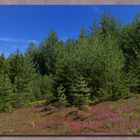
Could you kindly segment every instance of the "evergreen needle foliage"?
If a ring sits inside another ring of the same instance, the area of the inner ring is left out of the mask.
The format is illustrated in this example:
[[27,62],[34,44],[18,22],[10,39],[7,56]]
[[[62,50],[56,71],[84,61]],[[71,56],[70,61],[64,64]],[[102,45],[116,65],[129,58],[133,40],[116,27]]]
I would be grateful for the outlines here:
[[99,23],[95,22],[88,33],[84,26],[79,34],[79,38],[75,40],[70,38],[65,42],[59,39],[55,31],[51,31],[46,39],[38,46],[31,42],[25,54],[21,53],[17,50],[17,52],[11,55],[6,59],[3,53],[0,57],[0,112],[5,112],[10,111],[14,108],[28,107],[33,102],[46,99],[46,105],[54,105],[60,107],[74,106],[79,107],[94,104],[108,100],[116,101],[121,98],[125,98],[131,92],[140,92],[140,19],[138,14],[131,24],[122,26],[121,22],[110,15],[110,14],[104,13]]

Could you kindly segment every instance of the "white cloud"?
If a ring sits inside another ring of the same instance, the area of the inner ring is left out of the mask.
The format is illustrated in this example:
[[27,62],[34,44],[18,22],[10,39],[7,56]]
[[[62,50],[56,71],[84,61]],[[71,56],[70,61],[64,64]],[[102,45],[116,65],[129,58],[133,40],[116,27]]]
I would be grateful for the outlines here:
[[0,41],[9,42],[22,43],[27,43],[32,42],[37,43],[39,41],[35,40],[23,39],[19,39],[7,37],[0,37]]

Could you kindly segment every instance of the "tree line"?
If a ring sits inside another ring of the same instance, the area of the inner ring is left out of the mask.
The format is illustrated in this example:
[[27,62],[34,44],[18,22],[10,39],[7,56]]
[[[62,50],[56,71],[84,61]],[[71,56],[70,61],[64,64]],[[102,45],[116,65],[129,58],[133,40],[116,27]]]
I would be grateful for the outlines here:
[[59,107],[69,107],[73,106],[80,107],[83,105],[90,105],[105,101],[115,101],[121,98],[127,98],[131,92],[139,92],[140,82],[140,17],[138,13],[132,22],[124,26],[121,21],[115,18],[108,13],[104,13],[101,18],[99,23],[95,22],[93,24],[88,30],[86,28],[82,28],[78,39],[74,39],[70,38],[65,42],[59,39],[55,31],[51,31],[46,39],[38,46],[31,42],[25,53],[18,52],[18,50],[7,58],[2,53],[0,57],[0,112],[8,112],[15,108],[28,107],[31,102],[44,99],[46,100],[46,105],[50,104]]

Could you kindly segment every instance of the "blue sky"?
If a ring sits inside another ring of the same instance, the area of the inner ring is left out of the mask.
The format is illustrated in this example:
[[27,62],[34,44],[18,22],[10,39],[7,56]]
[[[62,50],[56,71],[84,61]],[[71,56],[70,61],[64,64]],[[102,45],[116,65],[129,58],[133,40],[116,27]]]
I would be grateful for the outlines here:
[[136,14],[136,13],[140,13],[140,7],[139,5],[131,6],[130,5],[124,6],[110,6],[105,5],[103,6],[96,5],[80,6],[64,6],[60,5],[56,6],[49,6],[45,5],[31,6],[17,6],[15,5],[11,6],[7,6],[1,5],[0,8],[0,54],[4,52],[7,57],[10,53],[15,52],[17,48],[21,51],[24,52],[28,46],[28,45],[31,41],[36,43],[37,45],[46,38],[50,30],[53,29],[57,32],[60,39],[65,40],[70,37],[71,38],[76,38],[79,34],[81,28],[84,27],[89,28],[92,24],[95,18],[98,22],[104,11],[108,11],[115,17],[123,21],[124,24],[130,23],[133,19]]

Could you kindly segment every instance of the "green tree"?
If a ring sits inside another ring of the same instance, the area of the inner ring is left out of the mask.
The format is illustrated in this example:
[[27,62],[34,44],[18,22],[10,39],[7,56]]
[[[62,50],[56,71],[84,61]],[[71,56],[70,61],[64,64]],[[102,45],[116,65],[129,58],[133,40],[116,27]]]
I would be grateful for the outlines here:
[[67,106],[68,104],[67,98],[65,94],[65,88],[61,85],[57,88],[58,96],[57,94],[58,98],[58,104],[57,102],[58,106],[63,107]]
[[56,33],[57,32],[52,31],[48,34],[50,35],[44,40],[46,41],[42,42],[39,48],[40,54],[40,61],[41,65],[40,70],[41,74],[45,75],[44,74],[50,75],[51,74],[55,74],[56,69],[55,66],[57,55],[57,48],[62,45],[62,42],[60,42],[58,37]]
[[92,39],[99,30],[98,24],[96,18],[93,22],[93,23],[89,29],[89,37]]
[[38,76],[33,82],[31,86],[33,97],[34,95],[34,100],[37,100],[46,99],[46,104],[48,101],[48,103],[52,101],[54,96],[53,93],[53,82],[54,82],[52,78],[52,77],[46,75],[42,76],[38,75]]
[[87,34],[87,32],[85,28],[82,28],[79,36],[78,45],[83,47],[87,47],[89,44],[89,40]]
[[14,86],[14,101],[13,106],[17,108],[20,107],[24,106],[28,106],[33,97],[32,96],[31,86],[32,82],[36,77],[36,75],[35,70],[33,65],[28,58],[25,57],[17,51],[17,53],[10,58],[10,77],[11,81]]
[[116,37],[118,37],[118,31],[120,31],[122,27],[122,24],[120,20],[117,20],[112,16],[111,15],[109,12],[104,12],[101,19],[100,25],[101,25],[100,29],[102,34],[105,36],[109,34],[114,35]]
[[88,88],[88,84],[86,80],[83,76],[77,76],[71,87],[70,93],[73,99],[72,105],[79,107],[81,107],[83,105],[88,105],[90,102],[90,94],[91,90],[89,86]]
[[131,86],[138,86],[140,82],[139,83],[140,79],[140,45],[139,41],[140,35],[139,36],[140,30],[140,21],[138,17],[136,17],[134,21],[130,24],[123,28],[122,32],[121,33],[120,47],[123,51],[125,58],[125,67],[124,69],[128,78],[128,79],[131,84]]
[[9,74],[9,64],[4,55],[3,53],[0,57],[0,74]]
[[0,112],[7,112],[11,111],[12,107],[13,95],[13,88],[9,78],[5,75],[1,74],[0,75]]
[[120,98],[126,94],[128,90],[127,87],[126,82],[126,78],[123,72],[124,64],[124,57],[122,51],[118,46],[117,41],[114,36],[108,35],[102,42],[101,36],[97,36],[94,41],[93,47],[90,48],[90,52],[88,56],[91,57],[88,59],[92,61],[88,64],[88,66],[90,70],[89,74],[91,79],[91,85],[93,85],[93,95],[99,92],[99,91],[103,91],[104,93],[108,93],[104,95],[108,95],[111,97],[107,97],[107,99],[116,100],[118,95],[118,98]]

